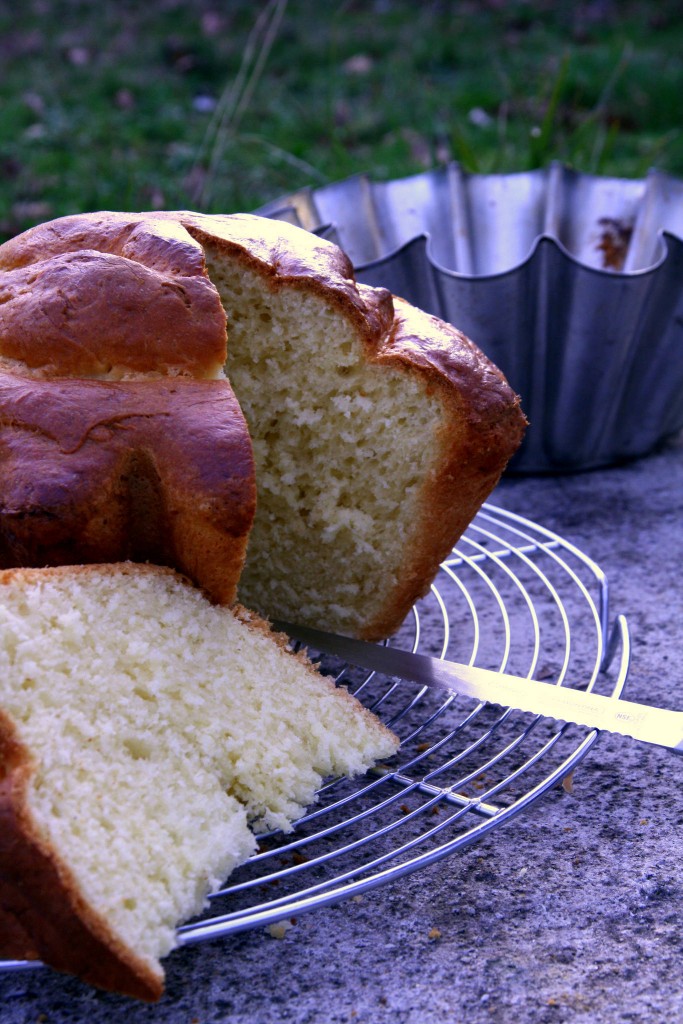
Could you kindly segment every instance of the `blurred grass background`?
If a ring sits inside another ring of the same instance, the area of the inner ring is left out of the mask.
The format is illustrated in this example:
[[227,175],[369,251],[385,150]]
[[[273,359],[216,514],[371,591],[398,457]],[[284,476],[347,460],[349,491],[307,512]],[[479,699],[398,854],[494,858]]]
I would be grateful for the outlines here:
[[328,0],[324,3],[301,0],[119,0],[0,0],[0,238],[6,238],[39,221],[82,210],[180,208],[227,212],[253,209],[285,192],[367,171],[377,179],[401,177],[457,160],[469,171],[502,173],[526,170],[558,160],[586,173],[641,178],[652,165],[683,177],[683,6],[679,2],[474,0]]

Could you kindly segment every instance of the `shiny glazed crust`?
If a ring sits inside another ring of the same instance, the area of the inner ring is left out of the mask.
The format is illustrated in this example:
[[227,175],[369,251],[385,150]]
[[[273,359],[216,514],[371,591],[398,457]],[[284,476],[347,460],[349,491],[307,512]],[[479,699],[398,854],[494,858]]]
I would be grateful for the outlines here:
[[251,443],[244,417],[226,379],[214,379],[222,372],[226,351],[225,315],[218,296],[207,275],[202,247],[173,219],[150,221],[137,215],[107,214],[67,218],[39,226],[0,247],[0,567],[53,565],[126,560],[159,561],[186,574],[220,604],[234,601],[255,507],[255,486]]
[[232,603],[243,562],[255,505],[255,489],[251,448],[245,421],[227,381],[159,380],[108,382],[79,379],[37,380],[0,372],[0,464],[3,482],[0,491],[0,568],[122,561],[153,561],[172,566],[200,584],[217,603]]
[[225,317],[218,295],[207,277],[202,249],[177,221],[126,214],[107,213],[67,217],[35,227],[0,246],[0,357],[24,363],[30,372],[44,376],[99,376],[118,371],[123,374],[156,373],[160,375],[215,376],[221,372],[226,352]]

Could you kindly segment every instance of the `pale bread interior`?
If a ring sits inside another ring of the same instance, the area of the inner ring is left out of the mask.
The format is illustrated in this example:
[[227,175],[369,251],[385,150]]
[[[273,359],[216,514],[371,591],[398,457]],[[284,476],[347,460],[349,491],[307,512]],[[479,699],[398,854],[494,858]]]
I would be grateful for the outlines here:
[[396,367],[369,362],[361,338],[348,318],[315,292],[294,287],[272,288],[264,277],[206,245],[209,273],[221,296],[228,319],[228,355],[226,371],[249,426],[256,464],[257,511],[238,593],[244,604],[288,621],[322,624],[328,629],[355,634],[375,619],[400,581],[401,571],[424,516],[424,486],[442,456],[437,440],[445,418],[437,395],[427,396],[424,384]]
[[153,966],[173,947],[176,924],[201,910],[208,893],[254,850],[255,840],[249,825],[286,828],[313,801],[323,776],[359,773],[396,749],[396,739],[360,704],[278,643],[259,620],[243,621],[230,610],[214,606],[170,570],[124,564],[2,574],[0,590],[0,705],[15,725],[20,742],[33,753],[36,768],[29,782],[28,805],[40,834],[65,866],[94,913],[101,915],[117,939]]

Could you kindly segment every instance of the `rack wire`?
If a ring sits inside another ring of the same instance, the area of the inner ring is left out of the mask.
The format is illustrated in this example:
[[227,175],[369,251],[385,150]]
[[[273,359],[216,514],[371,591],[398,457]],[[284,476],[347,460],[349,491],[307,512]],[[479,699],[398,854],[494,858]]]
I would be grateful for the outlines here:
[[[328,657],[320,657],[321,668],[378,714],[402,738],[399,754],[358,780],[332,779],[321,789],[317,804],[286,834],[275,832],[260,836],[258,851],[210,899],[206,914],[178,929],[179,945],[196,943],[279,922],[362,893],[456,853],[507,822],[565,780],[594,745],[599,732],[427,689],[412,683],[354,669]],[[630,642],[626,619],[620,615],[611,624],[608,581],[600,568],[580,550],[552,532],[512,512],[486,504],[443,564],[428,595],[420,601],[400,632],[391,641],[392,646],[620,697],[628,674]],[[34,966],[25,961],[3,961],[0,971]]]

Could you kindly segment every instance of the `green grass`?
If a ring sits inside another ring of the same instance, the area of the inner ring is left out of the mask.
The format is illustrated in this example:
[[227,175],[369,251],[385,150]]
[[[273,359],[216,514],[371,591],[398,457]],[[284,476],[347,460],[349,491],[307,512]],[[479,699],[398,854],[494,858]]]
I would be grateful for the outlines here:
[[476,173],[524,171],[557,159],[587,173],[641,178],[652,165],[683,177],[683,14],[678,3],[589,0],[561,3],[494,0],[352,2],[160,0],[140,4],[131,0],[27,0],[19,6],[0,1],[0,238],[9,236],[39,220],[88,209],[138,209],[191,207],[213,211],[249,210],[285,192],[366,172],[379,179],[406,176],[454,159]]

